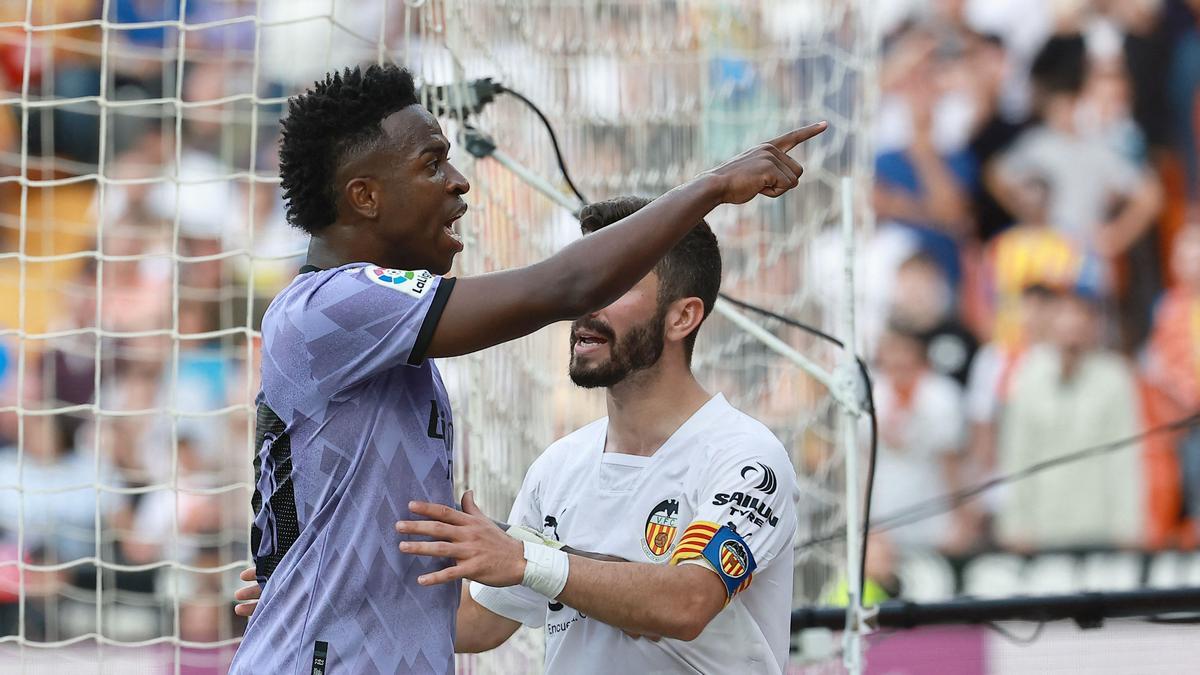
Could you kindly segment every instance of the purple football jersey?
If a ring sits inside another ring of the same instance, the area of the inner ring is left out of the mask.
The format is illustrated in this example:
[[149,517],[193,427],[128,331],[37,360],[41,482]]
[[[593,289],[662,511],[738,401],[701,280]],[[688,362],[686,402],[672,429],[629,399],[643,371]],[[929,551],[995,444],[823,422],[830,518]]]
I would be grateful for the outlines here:
[[436,367],[423,357],[455,281],[423,272],[398,271],[359,263],[323,271],[309,266],[273,300],[263,319],[262,390],[258,396],[252,545],[262,596],[229,672],[319,675],[323,673],[452,673],[455,618],[459,597],[458,583],[419,587],[416,577],[451,565],[453,561],[400,554],[393,522],[412,518],[407,506],[410,499],[453,505],[451,470],[453,433],[448,397]]

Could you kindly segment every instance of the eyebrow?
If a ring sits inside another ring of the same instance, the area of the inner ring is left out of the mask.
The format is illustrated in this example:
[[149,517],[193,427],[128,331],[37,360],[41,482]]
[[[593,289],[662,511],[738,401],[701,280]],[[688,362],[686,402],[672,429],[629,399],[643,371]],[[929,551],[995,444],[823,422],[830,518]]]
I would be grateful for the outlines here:
[[448,153],[450,147],[449,142],[444,139],[434,139],[425,145],[418,154],[419,157],[429,153],[440,154]]

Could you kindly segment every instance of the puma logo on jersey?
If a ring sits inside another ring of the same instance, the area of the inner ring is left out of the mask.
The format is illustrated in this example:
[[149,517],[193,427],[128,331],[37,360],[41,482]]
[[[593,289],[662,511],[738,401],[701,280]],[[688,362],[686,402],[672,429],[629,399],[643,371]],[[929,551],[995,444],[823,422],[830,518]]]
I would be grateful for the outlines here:
[[778,517],[773,513],[773,509],[755,496],[741,492],[735,492],[731,494],[725,493],[719,493],[715,495],[712,504],[719,506],[731,504],[730,511],[735,514],[742,515],[757,525],[768,524],[775,527],[778,523]]
[[546,515],[544,519],[543,534],[546,534],[547,530],[552,532],[552,536],[555,541],[561,541],[557,528],[558,528],[558,520],[553,516]]

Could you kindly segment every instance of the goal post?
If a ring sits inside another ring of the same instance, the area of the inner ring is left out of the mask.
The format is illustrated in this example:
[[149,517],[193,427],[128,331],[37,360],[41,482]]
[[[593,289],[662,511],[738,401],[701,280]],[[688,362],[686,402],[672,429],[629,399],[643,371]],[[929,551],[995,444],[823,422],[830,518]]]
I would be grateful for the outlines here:
[[[843,215],[850,215],[859,235],[870,230],[871,115],[875,100],[876,39],[866,0],[678,0],[328,0],[137,3],[27,0],[0,10],[0,292],[0,530],[0,658],[65,671],[87,664],[168,666],[174,672],[221,672],[245,627],[229,610],[237,572],[247,561],[253,422],[260,315],[301,262],[306,241],[283,220],[275,147],[286,100],[329,70],[360,63],[396,62],[411,68],[421,83],[442,84],[489,76],[536,102],[554,125],[574,181],[590,200],[625,194],[658,195],[732,154],[788,128],[827,118],[831,129],[799,151],[807,172],[799,187],[784,198],[719,209],[709,219],[722,245],[725,293],[840,333],[840,309],[860,299],[846,296],[841,276]],[[604,413],[600,395],[572,388],[566,377],[566,331],[559,325],[500,347],[440,363],[455,406],[456,483],[474,489],[489,515],[505,516],[528,466],[551,441]],[[704,384],[771,427],[793,456],[803,491],[801,538],[847,524],[847,451],[837,405],[821,381],[724,314],[705,324],[693,363]],[[463,123],[443,118],[458,166],[472,182],[458,275],[535,263],[579,235],[573,215],[511,171],[517,165],[566,194],[546,130],[528,108],[503,95],[470,122],[494,139],[503,158],[476,159],[461,149]],[[798,550],[795,603],[812,603],[850,572],[845,544],[832,542]],[[522,672],[541,664],[540,633],[524,630],[515,642],[491,654],[460,659],[462,672]],[[828,371],[840,360],[839,349],[754,317],[780,345]],[[853,204],[843,205],[843,178],[852,187]]]

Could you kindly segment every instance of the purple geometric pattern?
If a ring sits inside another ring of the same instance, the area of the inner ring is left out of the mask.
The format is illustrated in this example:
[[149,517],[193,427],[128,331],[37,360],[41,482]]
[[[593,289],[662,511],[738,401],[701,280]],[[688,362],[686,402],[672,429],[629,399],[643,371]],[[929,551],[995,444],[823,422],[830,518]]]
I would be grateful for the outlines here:
[[[409,500],[454,504],[449,468],[452,438],[449,402],[436,366],[422,359],[417,366],[407,365],[427,314],[434,323],[441,306],[435,301],[439,277],[420,299],[368,280],[358,264],[301,275],[272,302],[263,321],[262,393],[259,398],[282,418],[291,441],[292,475],[299,535],[268,581],[229,672],[308,674],[316,641],[328,642],[327,673],[452,673],[455,614],[459,598],[458,584],[419,587],[415,577],[450,565],[448,560],[401,556],[393,523],[410,517]],[[444,419],[435,434],[430,419]]]

